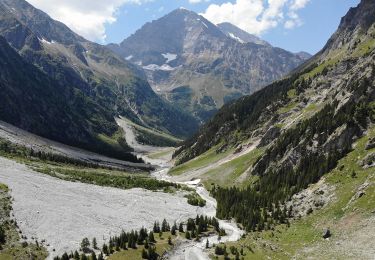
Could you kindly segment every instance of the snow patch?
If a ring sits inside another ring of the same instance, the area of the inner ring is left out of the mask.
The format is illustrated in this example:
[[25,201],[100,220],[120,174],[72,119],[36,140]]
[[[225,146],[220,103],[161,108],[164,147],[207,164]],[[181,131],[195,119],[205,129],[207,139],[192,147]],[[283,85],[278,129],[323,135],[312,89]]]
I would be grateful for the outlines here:
[[178,55],[177,54],[167,53],[166,54],[162,54],[162,56],[166,59],[167,59],[166,63],[170,63],[172,61],[176,60]]
[[240,38],[236,36],[232,33],[229,33],[229,36],[233,39],[234,39],[239,42],[243,44],[244,43],[246,42],[244,41]]
[[133,55],[131,55],[125,58],[128,62],[129,61],[133,58]]
[[167,64],[162,64],[164,65],[160,66],[156,64],[149,64],[151,65],[143,66],[143,69],[153,71],[161,70],[162,71],[172,71],[176,69],[174,68],[173,68]]
[[48,45],[53,44],[56,42],[52,40],[50,43],[48,40],[47,40],[43,38],[38,38],[40,42],[42,42],[44,44],[48,44]]
[[206,23],[202,22],[202,23],[208,30],[208,27]]

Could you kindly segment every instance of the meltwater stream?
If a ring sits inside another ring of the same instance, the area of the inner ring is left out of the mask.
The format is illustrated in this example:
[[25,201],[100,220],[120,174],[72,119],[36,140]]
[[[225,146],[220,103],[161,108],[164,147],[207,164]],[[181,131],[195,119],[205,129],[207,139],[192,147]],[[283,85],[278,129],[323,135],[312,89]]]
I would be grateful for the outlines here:
[[[173,179],[173,176],[169,175],[168,173],[172,166],[170,157],[167,157],[159,159],[153,159],[146,156],[151,152],[163,151],[168,148],[155,147],[142,145],[137,142],[133,131],[133,127],[126,121],[122,119],[117,119],[117,123],[124,129],[127,143],[135,149],[135,154],[143,159],[146,163],[150,163],[158,168],[150,174],[157,179],[186,185],[196,190],[196,191],[202,198],[206,200],[206,203],[204,215],[211,217],[217,216],[216,215],[217,202],[201,184],[199,179],[187,182],[178,182]],[[235,222],[231,221],[219,220],[219,224],[226,232],[226,236],[222,236],[220,240],[217,234],[203,239],[200,241],[190,240],[192,241],[180,241],[175,245],[173,250],[167,254],[166,258],[173,260],[208,260],[209,258],[206,249],[205,251],[207,238],[210,246],[223,242],[227,242],[236,241],[240,239],[244,231],[239,228]]]

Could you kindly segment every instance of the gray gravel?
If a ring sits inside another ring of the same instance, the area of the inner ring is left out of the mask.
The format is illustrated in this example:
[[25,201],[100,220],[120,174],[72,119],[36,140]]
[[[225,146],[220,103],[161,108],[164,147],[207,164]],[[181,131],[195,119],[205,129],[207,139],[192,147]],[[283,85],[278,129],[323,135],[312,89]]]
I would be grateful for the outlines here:
[[122,190],[60,180],[55,178],[32,171],[26,166],[4,158],[0,158],[0,182],[8,185],[11,189],[11,194],[14,199],[13,206],[13,212],[19,224],[20,228],[28,238],[35,237],[40,241],[45,238],[51,258],[56,255],[60,255],[64,252],[78,249],[80,241],[85,237],[91,238],[96,237],[100,244],[111,235],[119,234],[123,230],[137,229],[143,226],[150,228],[155,220],[161,220],[165,218],[171,223],[201,214],[208,209],[190,206],[182,194],[175,195],[158,192],[153,192],[140,189]]

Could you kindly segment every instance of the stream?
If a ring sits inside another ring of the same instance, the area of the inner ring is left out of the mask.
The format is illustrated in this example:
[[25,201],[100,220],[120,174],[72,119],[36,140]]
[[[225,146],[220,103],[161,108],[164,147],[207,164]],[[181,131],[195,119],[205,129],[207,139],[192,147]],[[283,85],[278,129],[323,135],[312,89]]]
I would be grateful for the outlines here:
[[[129,125],[127,121],[118,118],[117,122],[125,131],[126,142],[133,147],[136,155],[143,159],[146,163],[150,163],[158,168],[150,174],[157,179],[186,185],[196,190],[196,191],[206,202],[206,211],[203,213],[209,217],[216,217],[216,212],[217,202],[209,193],[200,182],[200,180],[198,179],[186,182],[177,182],[171,175],[167,174],[172,167],[171,156],[172,152],[167,156],[160,159],[150,159],[147,154],[155,152],[162,151],[169,148],[152,147],[140,144],[136,141],[132,126]],[[240,229],[234,221],[218,220],[220,227],[224,229],[227,234],[219,239],[218,235],[213,235],[203,239],[201,241],[189,240],[191,241],[182,240],[177,242],[172,251],[168,252],[166,256],[167,259],[176,260],[205,260],[210,259],[206,250],[206,242],[209,241],[209,247],[210,247],[221,242],[230,242],[239,240],[244,233],[244,231]]]

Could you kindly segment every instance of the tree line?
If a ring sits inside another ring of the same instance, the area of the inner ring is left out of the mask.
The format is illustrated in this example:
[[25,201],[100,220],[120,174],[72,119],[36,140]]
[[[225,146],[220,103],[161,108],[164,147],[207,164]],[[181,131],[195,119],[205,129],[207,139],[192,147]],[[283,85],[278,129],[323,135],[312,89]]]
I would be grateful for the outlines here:
[[[117,252],[124,250],[129,250],[136,249],[142,246],[141,257],[144,259],[155,260],[160,257],[156,250],[158,240],[154,237],[158,235],[160,239],[165,232],[170,232],[171,236],[177,236],[178,232],[181,236],[185,232],[185,238],[190,240],[194,238],[198,240],[202,237],[204,233],[208,232],[211,228],[213,232],[217,232],[221,236],[225,235],[225,231],[220,228],[218,220],[214,217],[209,217],[201,215],[197,215],[196,218],[189,218],[186,223],[175,223],[171,226],[165,219],[161,222],[155,221],[152,230],[148,230],[143,227],[138,230],[133,230],[129,232],[122,231],[119,236],[111,236],[106,244],[105,242],[100,249],[99,247],[96,238],[93,238],[91,242],[87,237],[83,239],[80,245],[80,251],[65,253],[60,257],[54,257],[54,260],[68,260],[72,259],[77,260],[101,260]],[[172,238],[168,236],[168,244],[172,245]]]

